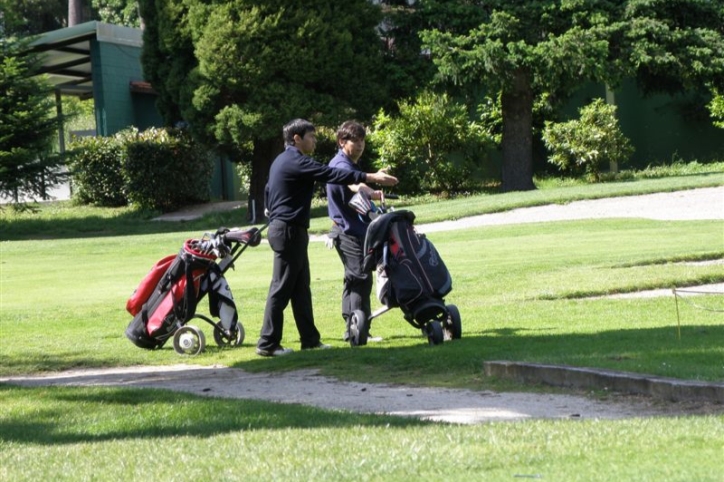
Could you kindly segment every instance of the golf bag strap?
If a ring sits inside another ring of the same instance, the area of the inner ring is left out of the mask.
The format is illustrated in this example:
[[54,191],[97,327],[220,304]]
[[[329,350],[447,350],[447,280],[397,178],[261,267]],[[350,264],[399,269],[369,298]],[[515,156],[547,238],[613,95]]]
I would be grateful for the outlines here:
[[184,257],[186,282],[183,299],[183,306],[182,308],[183,312],[181,317],[184,321],[188,321],[195,313],[197,304],[196,288],[195,288],[193,272],[193,256],[185,252]]
[[215,264],[209,268],[209,276],[208,280],[209,284],[209,310],[211,315],[215,317],[219,317],[219,300],[225,297],[216,289],[217,279],[223,277],[221,270],[218,264]]

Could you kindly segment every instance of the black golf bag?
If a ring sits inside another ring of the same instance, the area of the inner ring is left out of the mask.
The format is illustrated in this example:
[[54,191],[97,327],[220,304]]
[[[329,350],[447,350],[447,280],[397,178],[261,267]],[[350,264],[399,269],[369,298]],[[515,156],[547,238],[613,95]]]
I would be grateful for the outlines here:
[[377,293],[379,301],[391,308],[400,306],[407,321],[417,328],[421,328],[428,322],[448,315],[443,298],[452,290],[452,280],[448,270],[436,249],[424,234],[417,233],[413,225],[415,217],[411,211],[400,210],[382,214],[374,219],[368,227],[365,243],[365,269],[370,270],[376,266],[377,280]]
[[400,307],[407,322],[416,328],[421,329],[431,345],[437,345],[446,340],[460,339],[462,334],[460,312],[454,304],[445,304],[444,298],[453,288],[450,274],[436,249],[426,236],[417,232],[413,225],[415,214],[405,210],[396,211],[386,206],[384,194],[380,195],[380,205],[376,207],[364,192],[360,191],[354,195],[349,205],[356,210],[362,221],[369,222],[365,236],[363,269],[367,272],[376,271],[377,297],[385,306],[368,315],[361,310],[354,310],[349,321],[350,345],[355,346],[366,345],[371,320],[395,307]]
[[[214,326],[214,337],[219,346],[239,346],[244,340],[244,329],[239,321],[235,302],[224,274],[233,264],[247,246],[257,246],[261,240],[261,230],[254,228],[246,230],[230,230],[222,228],[213,234],[207,234],[203,238],[187,240],[178,254],[167,256],[157,262],[138,286],[127,302],[126,309],[134,317],[125,331],[127,338],[137,346],[146,349],[156,349],[162,347],[170,338],[174,337],[174,349],[181,354],[198,354],[205,348],[205,336],[197,327],[186,324],[193,318],[201,319]],[[209,311],[212,317],[220,318],[219,323],[196,312],[197,304],[209,294]]]

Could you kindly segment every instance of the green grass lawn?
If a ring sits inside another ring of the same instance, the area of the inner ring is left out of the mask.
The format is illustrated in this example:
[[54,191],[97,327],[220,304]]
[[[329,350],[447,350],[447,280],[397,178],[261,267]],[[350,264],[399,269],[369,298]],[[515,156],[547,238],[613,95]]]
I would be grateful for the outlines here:
[[[227,277],[235,296],[241,320],[249,336],[241,349],[223,351],[212,345],[194,363],[222,363],[254,370],[287,369],[317,365],[325,372],[343,377],[467,386],[479,375],[483,360],[506,359],[605,367],[685,378],[724,380],[724,366],[709,359],[724,356],[724,334],[721,313],[681,305],[682,338],[677,337],[677,315],[673,297],[625,300],[586,299],[587,296],[724,281],[722,266],[689,264],[683,261],[724,258],[721,221],[683,221],[669,222],[629,219],[610,219],[486,227],[431,235],[453,276],[454,289],[445,301],[458,305],[463,321],[464,339],[431,349],[418,331],[404,321],[401,310],[393,310],[373,320],[373,332],[386,341],[353,351],[341,340],[343,325],[339,311],[341,267],[336,253],[315,242],[310,245],[316,321],[325,341],[340,349],[322,353],[300,353],[282,360],[259,359],[252,350],[260,329],[271,266],[271,252],[265,243],[244,253]],[[156,259],[177,251],[184,240],[199,233],[3,242],[2,247],[2,347],[0,375],[82,367],[180,362],[170,345],[152,353],[135,347],[123,335],[131,317],[125,312],[125,301]],[[298,349],[296,330],[290,320],[282,343]],[[721,298],[708,297],[701,302],[721,306]],[[204,301],[198,310],[209,313]]]
[[455,426],[422,422],[396,417],[353,414],[263,402],[205,398],[162,391],[100,388],[0,388],[0,479],[10,481],[132,481],[143,480],[176,481],[222,480],[227,481],[269,480],[322,481],[440,481],[497,481],[537,479],[561,481],[720,481],[724,419],[720,417],[655,418],[612,421],[590,420],[558,420],[492,423],[474,426]]
[[[591,298],[596,295],[724,282],[722,265],[690,262],[724,258],[724,227],[721,221],[588,220],[487,227],[429,234],[452,273],[454,289],[445,300],[456,305],[462,314],[463,338],[433,348],[395,309],[374,320],[372,330],[385,341],[353,349],[341,340],[343,325],[339,311],[342,269],[337,255],[319,243],[309,245],[316,324],[332,350],[300,352],[276,360],[254,355],[271,269],[271,252],[266,244],[247,250],[227,276],[248,336],[242,348],[215,348],[207,326],[208,349],[197,357],[182,359],[169,345],[152,353],[133,346],[123,334],[131,318],[124,310],[126,299],[156,260],[179,250],[184,240],[223,225],[241,225],[240,213],[217,214],[191,223],[153,223],[124,210],[77,208],[62,203],[46,206],[35,217],[3,211],[0,219],[0,376],[87,367],[217,363],[256,372],[313,368],[340,379],[486,389],[530,389],[483,377],[482,365],[485,360],[512,360],[606,368],[688,379],[724,382],[724,301],[721,296],[699,297],[676,308],[673,296],[641,299]],[[279,404],[202,398],[162,391],[109,388],[21,388],[0,384],[0,480],[259,480],[516,480],[535,476],[547,480],[720,480],[724,416],[715,416],[597,421],[532,421],[464,427]],[[533,192],[475,196],[467,199],[405,205],[426,222],[541,203],[724,184],[724,165],[718,171],[597,185],[551,186]],[[289,313],[283,344],[298,349],[297,334]],[[321,232],[325,219],[314,220]]]

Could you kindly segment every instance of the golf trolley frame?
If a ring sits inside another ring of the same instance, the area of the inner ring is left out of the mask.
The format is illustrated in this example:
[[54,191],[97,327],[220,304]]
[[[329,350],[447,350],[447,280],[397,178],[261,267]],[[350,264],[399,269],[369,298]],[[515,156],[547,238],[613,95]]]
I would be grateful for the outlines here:
[[[462,338],[462,325],[460,312],[455,304],[444,304],[433,317],[421,322],[420,323],[406,313],[404,318],[414,327],[421,330],[422,335],[426,337],[430,345],[437,345],[450,340]],[[394,308],[390,306],[382,306],[371,313],[368,318],[362,310],[354,310],[350,318],[349,341],[351,347],[366,345],[368,339],[371,321]]]
[[[203,332],[198,326],[190,324],[191,320],[198,319],[203,321],[213,327],[213,334],[214,340],[219,347],[241,346],[245,338],[245,332],[242,322],[238,321],[235,328],[228,330],[223,327],[220,321],[216,321],[205,315],[196,312],[186,323],[176,320],[178,326],[173,335],[173,348],[180,355],[196,355],[204,351],[206,344],[205,336]],[[215,251],[218,255],[220,250],[231,245],[231,249],[223,256],[218,256],[221,260],[218,264],[220,272],[224,274],[230,269],[234,269],[234,264],[249,245],[256,245],[261,240],[261,234],[269,225],[265,224],[255,232],[252,238],[248,237],[249,230],[230,230],[225,232],[221,230],[213,234],[206,234],[199,242],[201,251]],[[258,242],[253,243],[258,237]]]
[[[230,289],[224,275],[249,246],[259,246],[263,232],[269,225],[265,225],[260,228],[236,229],[219,228],[215,233],[205,233],[201,239],[187,239],[179,255],[170,255],[157,262],[127,302],[126,308],[134,317],[126,330],[126,336],[138,347],[148,349],[159,349],[172,337],[174,350],[180,355],[197,355],[205,349],[206,339],[202,330],[190,322],[197,318],[213,327],[213,337],[219,347],[239,346],[244,342],[245,334]],[[218,322],[210,317],[196,312],[196,307],[206,294],[213,298],[215,302],[212,309],[210,297],[211,315],[220,318]],[[226,328],[224,324],[230,325],[229,320],[233,326]]]
[[[459,339],[462,335],[462,326],[460,312],[455,304],[445,304],[443,297],[431,297],[411,312],[402,309],[405,320],[427,337],[429,345],[438,345],[447,340]],[[366,345],[368,340],[371,321],[396,307],[403,308],[388,296],[388,303],[374,311],[368,317],[363,310],[354,310],[351,314],[349,321],[349,342],[352,347]],[[360,192],[354,195],[349,204],[358,212],[361,217],[366,216],[373,221],[383,215],[394,211],[395,208],[386,206],[385,199],[394,199],[398,196],[382,193],[378,207]],[[389,254],[385,245],[383,258],[386,258]]]

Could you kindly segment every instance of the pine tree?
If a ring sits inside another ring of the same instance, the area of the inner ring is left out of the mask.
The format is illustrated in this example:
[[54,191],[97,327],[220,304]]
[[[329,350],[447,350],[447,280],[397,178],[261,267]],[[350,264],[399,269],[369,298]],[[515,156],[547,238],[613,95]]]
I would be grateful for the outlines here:
[[26,46],[20,42],[4,41],[0,43],[0,196],[17,201],[24,197],[32,199],[45,197],[47,188],[58,183],[64,175],[58,171],[62,162],[60,157],[52,153],[53,144],[57,126],[57,120],[54,116],[51,86],[42,78],[34,75],[38,67],[38,58],[30,54],[23,54]]

